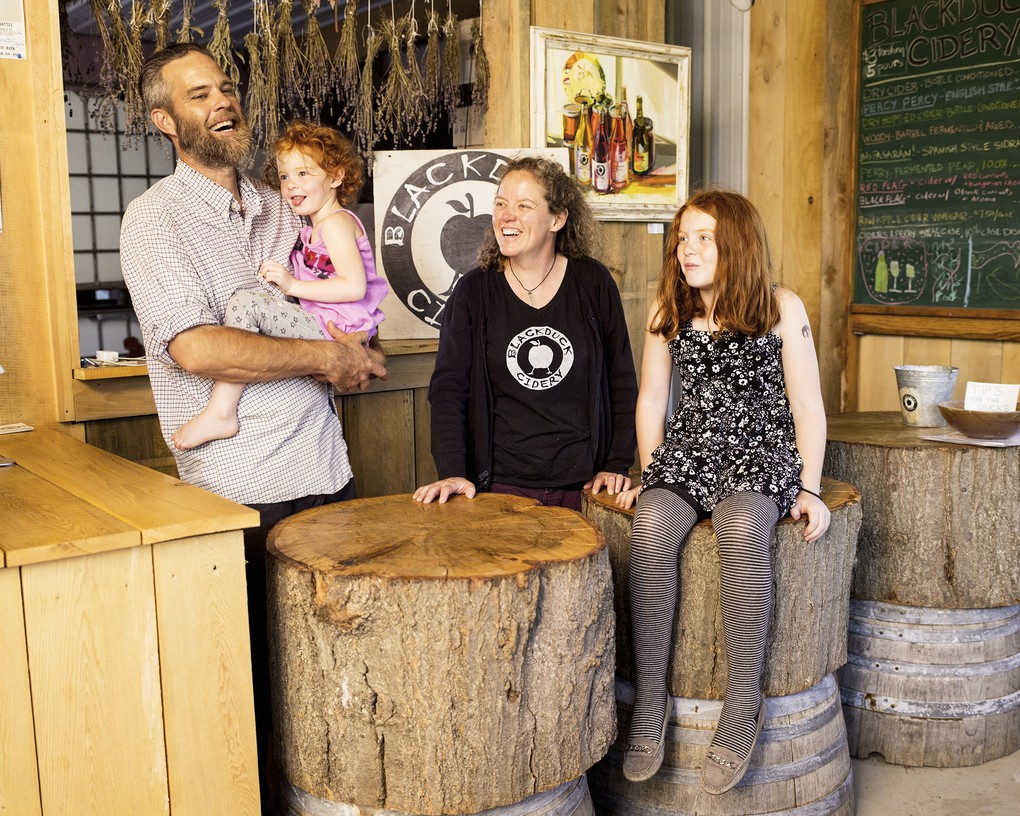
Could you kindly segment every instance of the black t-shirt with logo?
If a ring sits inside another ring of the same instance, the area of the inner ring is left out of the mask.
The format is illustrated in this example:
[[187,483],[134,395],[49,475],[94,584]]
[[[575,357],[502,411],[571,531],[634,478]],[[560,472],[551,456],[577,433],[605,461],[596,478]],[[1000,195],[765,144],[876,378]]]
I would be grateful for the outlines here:
[[556,296],[539,310],[518,299],[502,275],[497,283],[495,298],[488,313],[486,356],[493,401],[493,481],[530,487],[573,487],[584,483],[594,474],[588,401],[591,352],[587,341],[589,330],[579,309],[576,277],[569,265]]

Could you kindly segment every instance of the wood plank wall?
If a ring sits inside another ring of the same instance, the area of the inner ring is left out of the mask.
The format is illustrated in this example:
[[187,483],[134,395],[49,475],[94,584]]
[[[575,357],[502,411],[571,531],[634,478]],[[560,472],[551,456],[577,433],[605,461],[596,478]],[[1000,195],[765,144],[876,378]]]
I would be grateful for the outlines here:
[[3,226],[0,236],[0,359],[7,373],[0,376],[0,424],[18,421],[33,424],[55,423],[72,417],[70,370],[78,354],[69,189],[58,24],[58,0],[35,1],[16,5],[24,8],[28,57],[23,60],[0,59],[0,190]]

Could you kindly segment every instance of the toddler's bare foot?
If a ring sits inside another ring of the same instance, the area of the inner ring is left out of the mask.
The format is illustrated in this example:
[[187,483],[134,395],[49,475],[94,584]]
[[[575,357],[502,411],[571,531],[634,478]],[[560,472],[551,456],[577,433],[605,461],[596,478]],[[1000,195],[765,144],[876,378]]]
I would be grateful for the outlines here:
[[190,450],[209,441],[234,437],[238,432],[239,428],[236,413],[228,416],[217,415],[207,409],[198,414],[171,434],[171,441],[178,450]]

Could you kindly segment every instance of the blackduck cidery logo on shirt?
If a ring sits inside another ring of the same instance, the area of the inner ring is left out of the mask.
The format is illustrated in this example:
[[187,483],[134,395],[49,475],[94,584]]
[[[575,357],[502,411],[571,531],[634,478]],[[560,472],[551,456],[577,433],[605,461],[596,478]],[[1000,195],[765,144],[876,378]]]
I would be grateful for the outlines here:
[[531,390],[546,390],[554,387],[563,380],[572,367],[574,360],[574,351],[570,340],[560,332],[548,326],[534,326],[520,333],[509,342],[507,349],[507,368],[513,378],[523,386]]

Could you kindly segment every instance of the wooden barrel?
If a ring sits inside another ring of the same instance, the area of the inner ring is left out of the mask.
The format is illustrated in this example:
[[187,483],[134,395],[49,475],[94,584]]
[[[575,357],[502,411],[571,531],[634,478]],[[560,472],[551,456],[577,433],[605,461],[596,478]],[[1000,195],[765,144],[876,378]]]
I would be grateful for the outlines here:
[[[720,797],[705,793],[700,789],[700,766],[715,729],[722,705],[721,701],[673,697],[663,766],[655,777],[643,783],[629,783],[622,774],[622,754],[625,738],[621,737],[606,758],[589,771],[588,779],[598,816],[766,816],[852,816],[854,809],[852,770],[835,676],[829,674],[813,687],[791,695],[767,698],[767,716],[747,773],[737,786]],[[630,684],[618,680],[617,698],[621,721],[621,735],[626,733],[634,691]]]
[[867,601],[852,601],[849,635],[849,661],[839,674],[851,756],[863,757],[879,753],[889,762],[905,766],[956,767],[976,765],[1011,754],[1020,748],[1020,605],[990,609],[954,610],[911,607]]
[[470,500],[459,496],[446,504],[421,505],[405,494],[330,505],[293,516],[275,527],[269,541],[268,600],[275,731],[283,774],[294,788],[328,802],[417,814],[470,814],[516,803],[576,780],[607,751],[615,736],[614,685],[614,622],[610,571],[604,539],[579,514],[512,496],[485,494]]
[[[585,776],[581,776],[552,790],[530,796],[516,803],[483,811],[474,816],[594,816],[593,806]],[[283,780],[281,792],[287,808],[287,816],[413,816],[400,812],[360,807],[346,803],[339,803],[317,798]]]
[[[821,539],[809,544],[802,539],[805,520],[781,519],[773,538],[774,606],[767,647],[764,686],[767,696],[789,695],[814,686],[846,661],[847,624],[850,584],[861,518],[860,495],[852,485],[823,478],[821,491],[832,514],[831,527]],[[679,697],[722,699],[726,685],[726,666],[718,590],[719,582],[718,544],[708,519],[697,524],[681,548],[679,593],[668,681],[670,693]],[[633,658],[629,618],[629,565],[632,510],[621,511],[604,492],[595,496],[584,494],[584,514],[607,537],[612,565],[617,626],[617,677],[634,681]]]
[[932,608],[988,608],[1020,604],[1020,448],[983,447],[925,440],[920,437],[934,430],[904,426],[898,412],[871,412],[829,416],[824,473],[856,484],[862,492],[863,516],[852,593],[856,599]]

